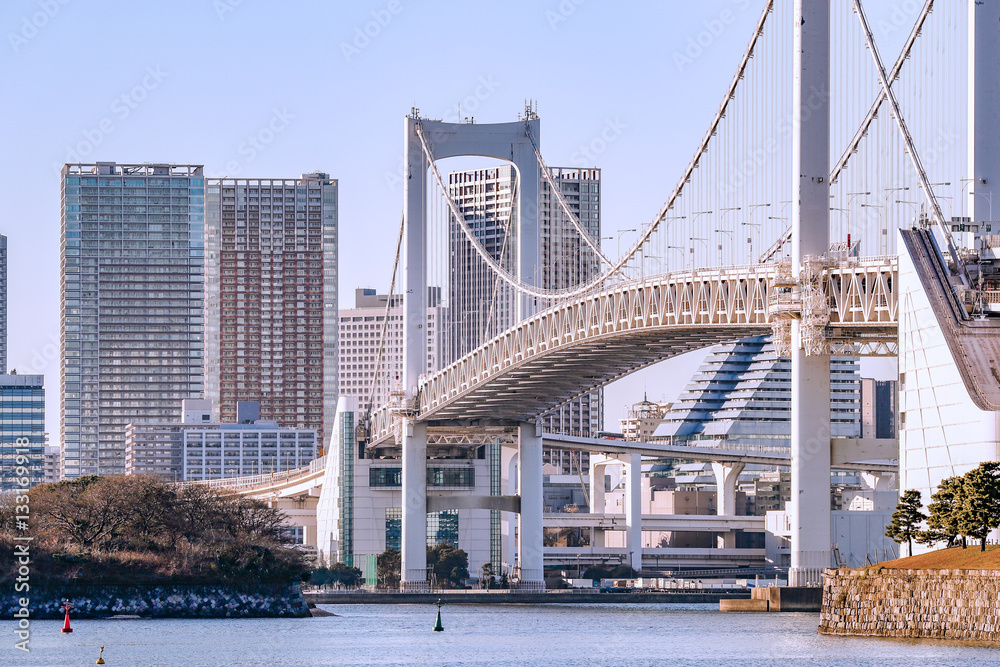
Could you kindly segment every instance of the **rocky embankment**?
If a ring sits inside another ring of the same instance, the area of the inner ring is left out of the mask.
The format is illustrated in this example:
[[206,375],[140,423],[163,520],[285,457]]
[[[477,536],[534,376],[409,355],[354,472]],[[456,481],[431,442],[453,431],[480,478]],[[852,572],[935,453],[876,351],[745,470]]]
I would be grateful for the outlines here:
[[197,584],[53,586],[32,589],[17,596],[7,596],[0,601],[0,619],[11,620],[21,607],[19,598],[26,598],[32,619],[63,619],[62,605],[68,599],[72,607],[71,618],[102,618],[120,615],[129,615],[158,618],[235,618],[258,617],[308,617],[310,613],[301,591],[301,587],[297,584],[226,585]]

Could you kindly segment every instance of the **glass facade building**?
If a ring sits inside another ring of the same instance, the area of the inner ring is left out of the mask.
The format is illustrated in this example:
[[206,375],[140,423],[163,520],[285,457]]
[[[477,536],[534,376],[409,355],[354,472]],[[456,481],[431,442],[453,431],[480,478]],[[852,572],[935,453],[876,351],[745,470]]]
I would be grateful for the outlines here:
[[202,165],[92,163],[65,165],[62,171],[61,304],[61,430],[63,475],[71,480],[82,475],[125,473],[125,425],[170,420],[182,398],[201,398],[204,390],[204,233],[205,187]]
[[[21,483],[26,476],[29,487],[44,482],[45,468],[45,435],[44,376],[40,375],[0,375],[0,490],[23,490],[27,487]],[[28,475],[17,474],[20,467],[27,468]]]

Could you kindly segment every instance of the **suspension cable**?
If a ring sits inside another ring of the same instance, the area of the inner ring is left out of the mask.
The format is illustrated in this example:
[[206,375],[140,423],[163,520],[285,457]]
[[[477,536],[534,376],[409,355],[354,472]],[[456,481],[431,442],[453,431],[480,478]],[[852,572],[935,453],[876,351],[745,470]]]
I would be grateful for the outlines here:
[[[848,146],[832,170],[829,180],[831,184],[835,183],[852,155],[857,151],[861,142],[866,135],[882,104],[886,99],[885,89],[880,88],[879,92],[865,117]],[[933,8],[934,0],[926,0],[922,10],[915,24],[888,77],[890,85],[898,79],[904,63],[910,56],[911,51],[918,37],[921,33],[925,20]]]
[[603,264],[610,265],[610,261],[603,253],[599,245],[595,241],[590,233],[583,227],[578,218],[571,210],[562,194],[561,189],[555,181],[550,169],[544,161],[538,146],[531,132],[529,120],[525,119],[525,132],[532,146],[543,176],[545,178],[563,210],[569,217],[574,227]]
[[375,362],[375,372],[373,376],[366,414],[370,415],[374,402],[379,380],[382,355],[386,345],[387,331],[389,325],[391,309],[393,304],[394,289],[401,251],[401,246],[404,235],[405,225],[405,214],[401,219],[393,268],[388,295],[384,320]]
[[899,106],[895,94],[891,89],[866,16],[859,0],[853,0],[854,9],[859,18],[868,48],[872,56],[882,89],[889,102],[891,110],[903,140],[919,182],[930,208],[933,219],[940,229],[945,240],[957,273],[966,285],[970,285],[971,281],[964,264],[961,260],[949,229],[945,223],[938,199],[934,193]]
[[762,35],[767,17],[773,10],[773,0],[768,0],[758,21],[756,28],[735,75],[711,124],[683,175],[668,199],[650,225],[624,257],[618,259],[605,275],[611,275],[619,271],[645,244],[653,232],[665,218],[680,196],[686,183],[690,181],[703,156],[707,151],[708,145],[712,138],[716,134],[725,115],[730,102],[735,98],[738,84],[743,78],[754,52],[755,46]]

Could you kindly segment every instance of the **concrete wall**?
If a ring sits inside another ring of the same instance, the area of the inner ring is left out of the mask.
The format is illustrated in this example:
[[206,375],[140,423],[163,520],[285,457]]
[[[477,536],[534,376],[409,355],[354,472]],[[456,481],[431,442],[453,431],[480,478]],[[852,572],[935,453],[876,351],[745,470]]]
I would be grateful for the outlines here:
[[1000,641],[1000,570],[892,570],[875,568],[856,570],[827,570],[824,575],[823,602],[819,631],[828,634],[883,637],[930,638]]

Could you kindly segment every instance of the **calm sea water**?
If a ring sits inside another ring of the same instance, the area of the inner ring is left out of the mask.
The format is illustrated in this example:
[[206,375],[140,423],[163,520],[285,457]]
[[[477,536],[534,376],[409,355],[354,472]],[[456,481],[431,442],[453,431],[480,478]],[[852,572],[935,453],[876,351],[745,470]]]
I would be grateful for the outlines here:
[[32,622],[31,654],[13,649],[12,623],[4,622],[3,665],[75,667],[94,664],[100,644],[104,644],[107,666],[181,666],[318,665],[544,666],[567,665],[706,665],[729,664],[766,665],[954,665],[982,663],[1000,658],[1000,649],[946,644],[940,642],[834,638],[817,635],[818,614],[719,613],[716,605],[452,605],[443,607],[444,633],[431,632],[437,609],[429,605],[322,605],[338,617],[278,620],[159,620],[77,621],[72,635],[61,635],[59,621]]

